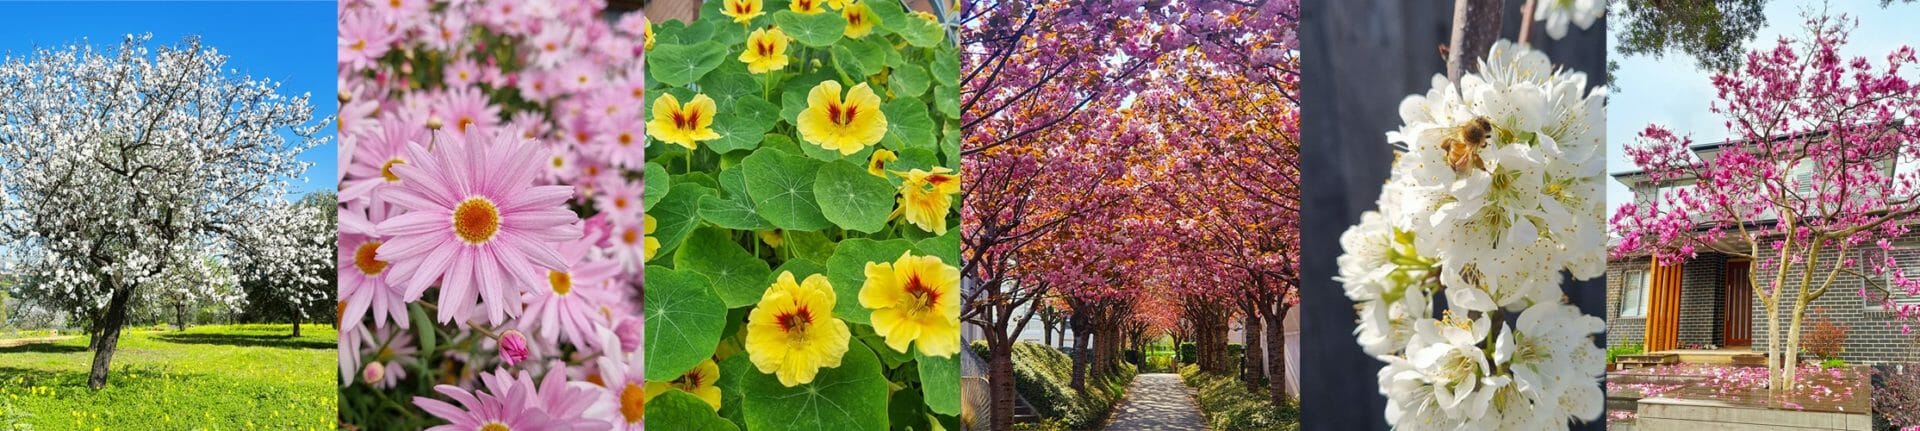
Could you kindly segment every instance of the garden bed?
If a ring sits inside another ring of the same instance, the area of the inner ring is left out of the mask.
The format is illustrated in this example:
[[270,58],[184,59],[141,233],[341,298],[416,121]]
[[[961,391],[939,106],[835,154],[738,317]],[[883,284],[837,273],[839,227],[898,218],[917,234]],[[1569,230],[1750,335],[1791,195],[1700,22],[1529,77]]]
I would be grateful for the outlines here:
[[1208,420],[1209,429],[1220,430],[1269,431],[1298,430],[1300,411],[1298,402],[1290,402],[1284,406],[1275,407],[1265,392],[1250,391],[1238,378],[1199,372],[1198,365],[1188,365],[1179,370],[1184,383],[1197,389],[1198,401]]
[[1608,418],[1610,426],[1632,425],[1641,430],[1685,428],[1703,423],[1765,425],[1836,429],[1865,429],[1872,406],[1867,371],[1861,367],[1822,368],[1810,365],[1799,369],[1800,385],[1782,394],[1771,394],[1767,387],[1767,368],[1701,364],[1678,364],[1613,372],[1608,374]]

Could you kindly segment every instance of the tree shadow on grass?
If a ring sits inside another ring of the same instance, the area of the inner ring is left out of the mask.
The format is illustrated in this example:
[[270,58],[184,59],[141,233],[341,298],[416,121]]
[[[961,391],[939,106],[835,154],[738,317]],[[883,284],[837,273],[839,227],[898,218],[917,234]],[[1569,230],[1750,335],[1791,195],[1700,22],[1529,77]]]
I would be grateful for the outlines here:
[[84,346],[80,346],[61,344],[54,342],[46,342],[42,343],[30,343],[16,346],[0,347],[0,354],[17,353],[53,353],[58,354],[84,352],[88,349]]
[[333,350],[337,348],[337,343],[300,339],[287,335],[253,335],[231,334],[177,333],[168,333],[153,336],[158,340],[172,343],[262,347],[304,349],[316,349]]

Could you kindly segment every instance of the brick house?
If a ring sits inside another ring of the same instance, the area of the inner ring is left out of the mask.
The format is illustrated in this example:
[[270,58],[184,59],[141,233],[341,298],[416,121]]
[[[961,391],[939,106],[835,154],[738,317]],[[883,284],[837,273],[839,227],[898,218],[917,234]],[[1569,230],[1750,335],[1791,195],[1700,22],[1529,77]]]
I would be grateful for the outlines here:
[[[1764,352],[1768,341],[1766,311],[1747,284],[1749,260],[1702,249],[1697,257],[1680,264],[1656,267],[1646,254],[1609,258],[1607,269],[1607,299],[1608,342],[1610,346],[1643,345],[1647,352],[1677,351]],[[1850,327],[1841,358],[1851,363],[1920,362],[1920,323],[1913,323],[1914,334],[1903,334],[1902,321],[1889,310],[1856,294],[1866,284],[1864,279],[1842,275],[1825,295],[1810,303],[1801,334],[1804,342],[1815,318],[1823,317]],[[1635,202],[1651,203],[1659,191],[1692,186],[1688,181],[1670,182],[1656,186],[1644,172],[1630,171],[1612,174],[1613,178],[1633,191]],[[1895,257],[1909,274],[1920,273],[1920,233],[1912,233],[1895,241]],[[1689,148],[1701,160],[1712,160],[1727,142],[1695,144]],[[1780,330],[1785,337],[1791,310],[1791,301],[1782,300]],[[1920,297],[1896,292],[1893,300],[1900,304],[1920,304]],[[1823,265],[1832,263],[1842,256],[1829,249],[1817,258]],[[1848,251],[1857,259],[1860,253],[1883,253],[1877,248]],[[1760,284],[1766,287],[1770,276],[1762,270]],[[1896,163],[1882,162],[1887,170],[1895,169]],[[1899,169],[1911,169],[1908,161],[1900,162]],[[1796,171],[1792,174],[1804,177],[1809,174]],[[1742,250],[1745,244],[1731,244]]]

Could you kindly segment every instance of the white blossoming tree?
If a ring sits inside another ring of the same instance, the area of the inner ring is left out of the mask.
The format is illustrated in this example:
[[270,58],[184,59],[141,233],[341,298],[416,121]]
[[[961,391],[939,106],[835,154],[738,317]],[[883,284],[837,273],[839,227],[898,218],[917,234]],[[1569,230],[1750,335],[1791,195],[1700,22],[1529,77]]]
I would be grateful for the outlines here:
[[[24,291],[88,324],[94,356],[88,387],[103,388],[120,330],[127,320],[129,304],[142,290],[185,272],[197,272],[200,280],[218,277],[203,260],[210,257],[237,268],[249,265],[288,275],[298,270],[296,230],[275,225],[289,219],[288,182],[307,168],[294,156],[323,142],[324,122],[314,121],[308,97],[280,95],[277,82],[241,75],[226,67],[228,57],[190,37],[177,44],[148,49],[149,36],[129,36],[115,49],[101,50],[84,43],[7,56],[0,64],[0,243],[17,265]],[[178,286],[205,286],[213,283],[174,283]]]

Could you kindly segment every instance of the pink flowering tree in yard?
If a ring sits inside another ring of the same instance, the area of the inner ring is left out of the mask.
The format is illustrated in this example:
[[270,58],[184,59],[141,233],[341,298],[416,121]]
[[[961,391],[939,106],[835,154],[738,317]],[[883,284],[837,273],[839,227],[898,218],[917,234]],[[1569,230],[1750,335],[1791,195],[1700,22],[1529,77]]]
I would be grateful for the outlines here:
[[[324,254],[296,230],[266,231],[252,227],[286,218],[315,217],[288,202],[289,181],[303,174],[307,166],[294,156],[326,141],[307,97],[280,94],[277,83],[229,72],[226,56],[191,37],[175,45],[148,47],[150,36],[128,36],[116,48],[100,49],[83,43],[67,47],[45,48],[0,62],[0,247],[11,255],[23,280],[17,290],[86,324],[94,356],[87,386],[96,390],[105,386],[122,327],[127,323],[132,300],[164,287],[182,296],[224,296],[209,287],[234,284],[234,274],[208,262],[209,257],[232,266],[252,266],[267,274],[301,278],[311,274],[312,260],[299,257]],[[205,283],[182,283],[188,277]]]
[[1879,61],[1841,56],[1854,22],[1844,17],[1811,16],[1806,21],[1808,33],[1797,39],[1781,39],[1774,47],[1749,52],[1740,68],[1711,78],[1719,96],[1712,109],[1726,119],[1728,141],[1712,156],[1701,158],[1690,153],[1691,139],[1659,125],[1649,125],[1626,153],[1656,186],[1665,187],[1650,201],[1622,205],[1612,217],[1612,230],[1621,237],[1615,256],[1649,252],[1659,265],[1682,263],[1705,251],[1753,259],[1752,280],[1755,297],[1765,309],[1771,389],[1795,388],[1803,320],[1810,304],[1846,278],[1859,278],[1864,286],[1853,294],[1888,305],[1902,320],[1920,318],[1920,308],[1891,304],[1892,294],[1920,295],[1920,274],[1908,274],[1892,256],[1896,240],[1910,234],[1920,212],[1920,173],[1905,165],[1920,155],[1920,89],[1913,80],[1914,49],[1896,48]]

